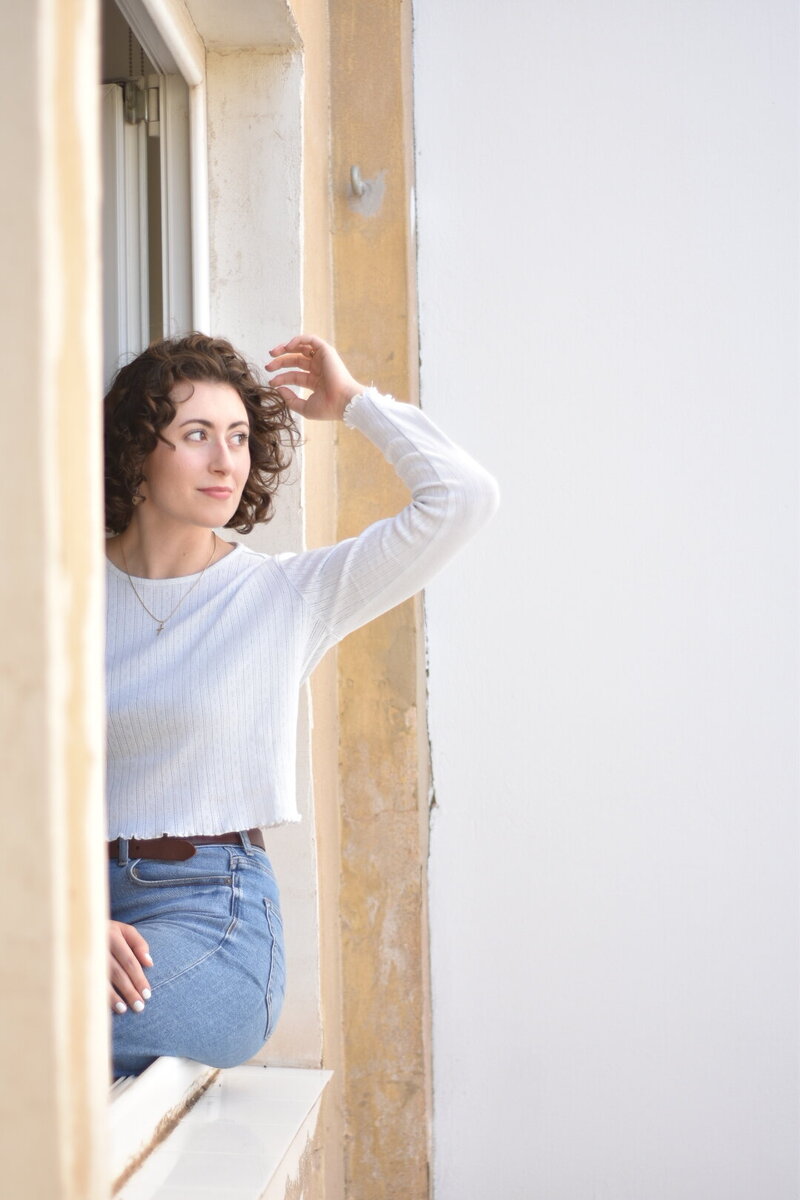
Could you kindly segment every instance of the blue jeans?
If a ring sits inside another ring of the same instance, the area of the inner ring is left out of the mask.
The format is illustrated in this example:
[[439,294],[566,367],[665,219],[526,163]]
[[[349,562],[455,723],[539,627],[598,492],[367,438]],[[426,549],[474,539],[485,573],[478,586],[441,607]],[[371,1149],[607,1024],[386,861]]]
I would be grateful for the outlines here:
[[267,855],[243,834],[244,845],[203,845],[185,862],[127,858],[127,841],[120,840],[120,859],[110,862],[111,918],[135,926],[147,940],[154,966],[144,968],[152,994],[142,1012],[112,1013],[113,1077],[140,1073],[160,1055],[183,1056],[220,1068],[242,1064],[258,1051],[274,1029],[283,1001],[285,981],[283,934],[278,889]]

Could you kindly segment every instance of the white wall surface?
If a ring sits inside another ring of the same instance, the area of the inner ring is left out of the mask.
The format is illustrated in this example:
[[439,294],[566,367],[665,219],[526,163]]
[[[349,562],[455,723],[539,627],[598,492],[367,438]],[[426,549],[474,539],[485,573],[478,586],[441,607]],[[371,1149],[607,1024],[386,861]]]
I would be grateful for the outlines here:
[[501,515],[429,590],[430,718],[436,798],[431,851],[436,1200],[796,1200],[798,1193],[798,872],[797,3],[793,0],[518,0],[416,0],[416,116],[423,407],[498,474],[505,498]]
[[[299,54],[244,49],[207,54],[211,331],[230,340],[258,368],[268,360],[270,348],[302,330],[302,64]],[[310,746],[311,716],[307,691],[301,698],[298,737],[297,790],[302,822],[266,831],[266,845],[280,883],[287,945],[287,995],[278,1029],[258,1058],[277,1064],[318,1067],[322,1053],[318,903],[316,879],[316,852]],[[297,449],[290,474],[277,495],[275,520],[249,534],[230,537],[265,552],[302,549],[304,541],[302,494],[303,447]],[[271,7],[280,15],[283,5],[274,2]],[[266,7],[258,8],[266,21]]]

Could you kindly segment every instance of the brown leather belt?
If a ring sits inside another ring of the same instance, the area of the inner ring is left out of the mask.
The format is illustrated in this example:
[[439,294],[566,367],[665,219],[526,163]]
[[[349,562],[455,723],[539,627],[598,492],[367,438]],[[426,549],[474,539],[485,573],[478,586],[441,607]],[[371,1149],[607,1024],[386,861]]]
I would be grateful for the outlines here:
[[[144,858],[166,861],[185,861],[193,856],[197,845],[224,844],[243,845],[241,835],[238,831],[216,835],[203,835],[188,837],[181,837],[169,835],[151,839],[128,839],[128,857],[134,859]],[[260,829],[255,828],[246,831],[251,843],[263,850],[266,846]],[[109,859],[116,860],[119,856],[119,838],[108,843]]]

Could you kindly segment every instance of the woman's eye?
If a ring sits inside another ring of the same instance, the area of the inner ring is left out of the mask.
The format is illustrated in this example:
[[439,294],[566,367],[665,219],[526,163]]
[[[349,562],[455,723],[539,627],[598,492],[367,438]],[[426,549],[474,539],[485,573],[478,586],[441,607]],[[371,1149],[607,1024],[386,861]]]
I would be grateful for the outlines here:
[[[207,439],[207,432],[203,429],[199,429],[190,431],[186,434],[186,440],[194,442],[201,442]],[[249,433],[247,432],[233,434],[230,440],[234,446],[239,447],[249,444]]]

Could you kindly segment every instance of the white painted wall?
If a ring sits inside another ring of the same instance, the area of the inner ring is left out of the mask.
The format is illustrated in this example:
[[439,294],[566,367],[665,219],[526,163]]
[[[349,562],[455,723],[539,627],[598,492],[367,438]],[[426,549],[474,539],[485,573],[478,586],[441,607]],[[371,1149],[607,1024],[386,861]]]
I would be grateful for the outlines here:
[[505,499],[501,514],[476,544],[428,590],[431,737],[437,801],[431,851],[436,1200],[796,1200],[798,1193],[798,686],[797,620],[798,6],[795,0],[530,0],[418,2],[414,8],[423,406],[498,473]]
[[[302,60],[297,52],[239,49],[207,54],[211,329],[230,340],[258,367],[267,362],[270,348],[302,330]],[[301,697],[298,737],[297,790],[302,822],[266,831],[266,845],[280,883],[287,945],[287,995],[278,1028],[258,1059],[275,1064],[318,1067],[322,1056],[322,1030],[315,830],[311,768],[309,695]],[[278,493],[275,519],[246,536],[233,537],[265,552],[302,548],[305,540],[302,495],[303,447],[296,451],[291,474]],[[269,6],[244,5],[240,20],[267,17]],[[280,18],[284,6],[274,1],[270,9]]]

